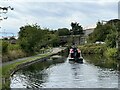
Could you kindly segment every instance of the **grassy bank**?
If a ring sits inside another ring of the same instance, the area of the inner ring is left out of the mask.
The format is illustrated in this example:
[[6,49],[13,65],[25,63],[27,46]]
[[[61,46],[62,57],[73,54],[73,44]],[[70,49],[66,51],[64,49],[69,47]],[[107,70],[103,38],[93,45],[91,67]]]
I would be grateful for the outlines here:
[[[11,74],[11,72],[15,70],[18,66],[24,64],[28,62],[34,61],[41,58],[46,57],[50,55],[51,55],[51,53],[47,53],[49,54],[38,55],[32,58],[27,59],[17,62],[11,64],[5,65],[2,67],[0,67],[0,70],[2,70],[2,80],[3,78],[2,83],[3,83],[2,87],[3,89],[8,88],[9,88],[10,82],[9,78]],[[0,85],[1,85],[1,84],[0,83]]]
[[82,45],[77,47],[81,50],[82,54],[101,54],[105,56],[107,58],[116,58],[118,54],[118,50],[115,48],[111,48],[107,47],[103,44],[85,44],[87,45]]
[[97,44],[88,44],[79,46],[78,47],[81,51],[83,54],[103,54],[103,53],[106,49],[105,45]]

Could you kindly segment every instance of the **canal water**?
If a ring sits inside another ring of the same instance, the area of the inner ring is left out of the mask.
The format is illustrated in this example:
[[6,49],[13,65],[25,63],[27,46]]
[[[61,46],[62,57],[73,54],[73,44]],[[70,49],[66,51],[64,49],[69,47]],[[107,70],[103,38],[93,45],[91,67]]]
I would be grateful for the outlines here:
[[96,55],[84,55],[84,60],[83,64],[72,62],[71,62],[66,58],[68,57],[59,57],[59,59],[54,59],[50,58],[48,61],[44,62],[37,63],[20,70],[15,73],[11,78],[11,82],[10,87],[13,88],[118,88],[118,72],[117,68],[118,66],[118,62],[115,60],[108,60],[103,57],[104,56]]

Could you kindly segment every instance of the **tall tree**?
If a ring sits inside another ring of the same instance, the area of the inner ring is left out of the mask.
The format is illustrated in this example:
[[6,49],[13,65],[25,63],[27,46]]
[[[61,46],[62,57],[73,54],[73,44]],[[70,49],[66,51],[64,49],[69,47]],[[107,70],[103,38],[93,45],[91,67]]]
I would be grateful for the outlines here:
[[[71,29],[72,35],[80,35],[79,36],[79,45],[80,43],[81,35],[85,34],[83,33],[83,29],[81,25],[78,24],[80,23],[74,22],[76,23],[72,22],[71,23],[72,31]],[[73,37],[73,42],[72,40],[73,44],[75,43],[74,38],[74,36]]]
[[18,38],[20,45],[25,52],[29,53],[34,52],[34,49],[36,45],[40,42],[43,37],[42,36],[42,30],[36,25],[27,25],[25,26],[20,28],[19,34],[19,38]]
[[118,39],[118,58],[120,61],[120,22],[117,23],[117,27],[118,37],[117,36]]
[[48,31],[50,30],[46,28],[42,29],[39,27],[41,26],[39,26],[35,24],[36,25],[26,25],[20,28],[19,35],[19,39],[18,37],[19,43],[20,45],[23,50],[28,53],[33,53],[37,51],[38,53],[39,51],[42,47],[51,46],[49,45],[53,46],[56,46],[59,41],[59,40],[56,34],[55,34],[50,31]]
[[80,23],[74,22],[76,23],[72,22],[71,24],[72,30],[71,30],[73,35],[77,35],[84,34],[83,31],[83,29],[81,25],[78,24]]

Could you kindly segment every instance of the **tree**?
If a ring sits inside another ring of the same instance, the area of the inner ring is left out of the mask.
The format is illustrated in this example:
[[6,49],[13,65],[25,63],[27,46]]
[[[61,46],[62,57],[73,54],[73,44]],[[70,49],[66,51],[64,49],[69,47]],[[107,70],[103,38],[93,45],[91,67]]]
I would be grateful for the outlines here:
[[[19,33],[19,39],[18,37],[19,43],[20,45],[23,50],[28,53],[34,52],[34,51],[37,45],[38,46],[37,44],[40,42],[43,37],[42,38],[43,34],[42,36],[43,33],[41,32],[43,32],[39,26],[37,25],[27,25],[22,27],[21,26]],[[41,46],[40,44],[39,46]]]
[[111,48],[115,48],[116,46],[116,33],[111,33],[113,34],[108,34],[105,40],[107,46]]
[[[93,43],[97,41],[101,41],[105,42],[105,40],[107,44],[110,39],[108,38],[115,37],[117,34],[117,26],[118,28],[117,23],[118,22],[120,21],[116,19],[114,19],[109,21],[105,24],[104,24],[100,22],[98,22],[96,27],[93,32],[93,33],[90,34],[88,40],[88,41]],[[109,42],[108,46],[109,44],[110,46],[113,42],[116,42],[116,39],[118,38],[111,39],[113,40],[113,41],[112,40],[110,45],[110,42]],[[112,34],[114,35],[109,35]]]
[[21,47],[25,52],[30,53],[39,52],[40,49],[44,47],[44,48],[48,46],[56,46],[58,44],[59,40],[58,36],[52,32],[48,29],[47,28],[41,29],[40,26],[39,26],[35,24],[36,25],[26,25],[20,28],[19,35],[19,39],[18,37],[19,43]]
[[120,61],[120,22],[118,22],[117,25],[117,29],[118,35],[117,40],[118,38],[118,58]]
[[59,28],[57,32],[58,36],[63,36],[70,35],[70,33],[69,29],[65,28]]
[[80,35],[84,34],[83,31],[83,29],[81,25],[78,25],[80,24],[76,22],[74,23],[72,22],[71,24],[72,30],[71,30],[73,35]]
[[[75,22],[74,24],[73,22],[71,23],[72,31],[71,29],[72,35],[79,35],[79,43],[80,45],[80,41],[81,35],[85,34],[83,33],[83,29],[81,25],[78,24],[80,23]],[[72,40],[73,44],[75,43],[74,38],[73,36],[73,42]]]
[[5,53],[7,53],[8,49],[8,42],[3,40],[2,43],[2,51],[3,55]]

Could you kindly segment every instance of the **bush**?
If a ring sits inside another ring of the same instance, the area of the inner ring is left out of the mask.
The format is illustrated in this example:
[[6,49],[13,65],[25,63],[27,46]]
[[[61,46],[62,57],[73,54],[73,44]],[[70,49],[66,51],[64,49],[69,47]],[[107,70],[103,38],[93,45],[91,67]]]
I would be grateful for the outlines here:
[[106,57],[112,58],[117,57],[118,51],[116,48],[107,48],[107,49],[104,53]]
[[18,44],[9,44],[8,47],[8,51],[17,50],[21,49],[20,45]]
[[104,45],[98,44],[87,44],[85,45],[79,46],[79,48],[83,54],[103,54],[103,53],[106,48]]
[[2,44],[2,53],[4,53],[2,54],[7,53],[8,49],[8,42],[7,41],[3,41]]
[[23,51],[19,45],[20,44],[10,44],[9,42],[5,41],[3,41],[2,44],[2,62],[5,62],[13,60],[19,58],[27,56],[26,55],[25,51],[24,53]]
[[17,58],[21,58],[26,56],[26,53],[19,49],[20,50],[14,50],[8,51],[8,53],[7,54],[3,54],[2,58],[2,62],[5,62],[17,59]]

